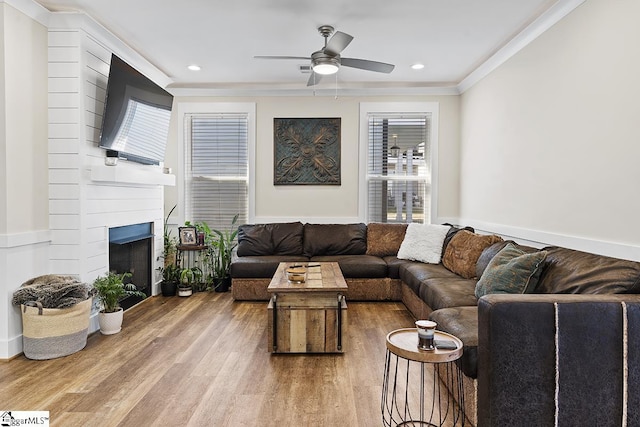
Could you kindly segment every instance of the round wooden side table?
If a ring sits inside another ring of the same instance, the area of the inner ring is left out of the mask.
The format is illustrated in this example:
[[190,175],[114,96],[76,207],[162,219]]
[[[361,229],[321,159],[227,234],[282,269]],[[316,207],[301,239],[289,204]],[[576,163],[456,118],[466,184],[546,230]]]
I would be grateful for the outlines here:
[[463,342],[455,336],[436,330],[435,335],[436,343],[443,342],[455,345],[455,349],[445,349],[439,348],[429,351],[418,349],[418,334],[416,328],[394,330],[386,336],[386,357],[383,382],[381,410],[384,426],[423,426],[464,425],[465,421],[463,394],[463,376],[455,361],[460,358],[463,352]]

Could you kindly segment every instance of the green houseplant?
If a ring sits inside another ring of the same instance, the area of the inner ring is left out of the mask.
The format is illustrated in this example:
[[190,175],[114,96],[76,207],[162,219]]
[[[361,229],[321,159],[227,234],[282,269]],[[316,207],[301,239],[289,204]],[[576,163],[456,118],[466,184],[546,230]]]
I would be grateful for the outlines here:
[[202,271],[199,267],[195,266],[188,268],[183,268],[179,270],[179,274],[178,295],[181,296],[190,296],[194,290],[199,290],[199,287],[202,282]]
[[172,235],[172,230],[170,230],[168,224],[169,218],[175,209],[176,209],[177,205],[174,205],[167,215],[164,222],[164,230],[163,234],[164,244],[164,266],[175,264],[176,249],[177,243],[177,238]]
[[174,263],[172,263],[158,268],[162,274],[161,291],[163,296],[174,296],[177,291],[177,287],[180,281],[180,275],[181,269]]
[[127,297],[134,296],[142,298],[146,298],[145,294],[137,290],[133,283],[123,283],[132,276],[131,273],[118,274],[110,272],[104,276],[100,276],[95,279],[93,283],[96,297],[102,305],[103,309],[99,312],[99,321],[101,333],[105,335],[114,334],[120,332],[123,318],[123,310],[120,306],[120,301]]
[[236,214],[233,219],[228,230],[211,230],[217,237],[213,243],[214,250],[212,266],[214,281],[214,289],[218,292],[225,292],[229,290],[231,284],[230,269],[233,251],[237,244],[236,239],[238,231],[236,224],[240,214]]

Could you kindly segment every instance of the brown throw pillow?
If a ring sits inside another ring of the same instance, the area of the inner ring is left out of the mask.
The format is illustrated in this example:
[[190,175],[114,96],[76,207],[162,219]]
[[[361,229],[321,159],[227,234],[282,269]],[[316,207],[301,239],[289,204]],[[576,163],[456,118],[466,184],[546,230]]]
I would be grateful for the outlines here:
[[501,237],[494,235],[479,235],[466,230],[462,230],[457,232],[446,247],[442,262],[445,267],[451,271],[465,278],[470,279],[476,277],[476,263],[482,252],[486,248],[498,242],[503,241]]
[[366,254],[380,257],[397,255],[399,249],[405,236],[407,224],[371,223],[367,225],[367,249]]

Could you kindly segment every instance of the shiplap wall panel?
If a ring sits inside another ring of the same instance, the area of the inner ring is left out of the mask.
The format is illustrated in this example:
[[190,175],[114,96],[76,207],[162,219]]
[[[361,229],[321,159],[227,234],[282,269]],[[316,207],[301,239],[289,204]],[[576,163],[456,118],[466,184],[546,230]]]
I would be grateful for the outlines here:
[[79,156],[75,155],[70,155],[66,153],[52,153],[50,152],[48,157],[49,161],[49,169],[65,169],[74,168],[78,169],[80,166],[79,160]]
[[85,235],[86,241],[90,244],[98,242],[102,242],[107,243],[108,235],[108,228],[103,225],[101,227],[91,228],[87,228]]
[[[79,154],[78,139],[49,139],[49,151],[50,155],[61,154]],[[49,158],[51,159],[51,155]]]
[[156,199],[152,198],[142,199],[137,198],[135,199],[128,200],[124,206],[114,206],[114,203],[110,200],[106,199],[100,200],[87,200],[85,212],[88,215],[102,214],[111,212],[124,211],[137,211],[155,209],[154,203]]
[[49,123],[54,124],[62,124],[73,123],[77,118],[80,110],[76,107],[72,107],[68,108],[64,107],[59,108],[50,108],[48,112],[48,117]]
[[58,244],[53,244],[50,246],[51,252],[50,259],[55,260],[79,260],[81,256],[81,250],[79,245],[71,244],[66,245]]
[[60,230],[52,229],[52,243],[54,244],[58,243],[68,245],[80,245],[81,241],[81,234],[76,230]]
[[80,264],[80,260],[64,260],[50,259],[50,263],[52,271],[57,272],[57,274],[70,275],[79,275],[76,272],[81,270]]
[[49,214],[72,214],[80,212],[80,200],[64,200],[56,199],[58,200],[49,199]]
[[49,93],[48,98],[49,108],[80,108],[80,97],[78,93]]
[[76,184],[80,181],[81,177],[80,170],[76,169],[49,169],[49,181],[61,184]]
[[49,195],[50,199],[55,200],[78,200],[80,197],[80,184],[49,184]]
[[49,219],[50,227],[60,230],[76,230],[79,232],[81,227],[80,218],[79,214],[50,214]]
[[75,93],[79,92],[80,88],[80,79],[77,77],[49,77],[48,82],[49,92],[54,93]]
[[[98,147],[104,109],[111,53],[106,44],[83,30],[50,30],[49,35],[49,132],[50,224],[52,231],[52,267],[55,271],[79,275],[82,280],[90,281],[108,269],[108,231],[110,227],[140,223],[151,222],[156,233],[154,240],[154,260],[162,254],[163,244],[162,238],[164,189],[160,186],[97,182],[91,181],[90,169],[104,162],[105,151]],[[129,164],[115,166],[145,170],[148,166]],[[152,267],[154,273],[160,262],[154,261]]]
[[75,47],[66,46],[60,47],[55,46],[48,49],[49,60],[53,62],[66,63],[80,63],[80,51]]
[[77,63],[73,62],[48,62],[48,78],[57,78],[61,77],[70,78],[80,78],[81,74]]
[[48,133],[50,138],[55,139],[75,139],[79,138],[80,133],[79,132],[78,125],[75,123],[49,123],[48,128]]
[[62,47],[66,46],[77,47],[80,45],[80,38],[81,40],[80,30],[75,30],[71,29],[69,30],[50,30],[48,34],[48,42],[50,47]]
[[94,127],[88,124],[85,128],[85,141],[90,144],[95,145],[99,144],[100,138],[100,125],[97,125],[97,127]]

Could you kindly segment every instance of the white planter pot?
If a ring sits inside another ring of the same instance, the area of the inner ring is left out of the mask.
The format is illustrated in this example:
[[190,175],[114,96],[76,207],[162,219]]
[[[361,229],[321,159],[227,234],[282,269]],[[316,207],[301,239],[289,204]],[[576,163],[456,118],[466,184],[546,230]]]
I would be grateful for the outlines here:
[[192,294],[192,288],[182,288],[178,287],[178,296],[185,297],[191,296]]
[[100,330],[102,334],[107,335],[115,334],[121,331],[121,328],[123,320],[123,310],[121,307],[118,311],[110,313],[99,312],[99,319]]

